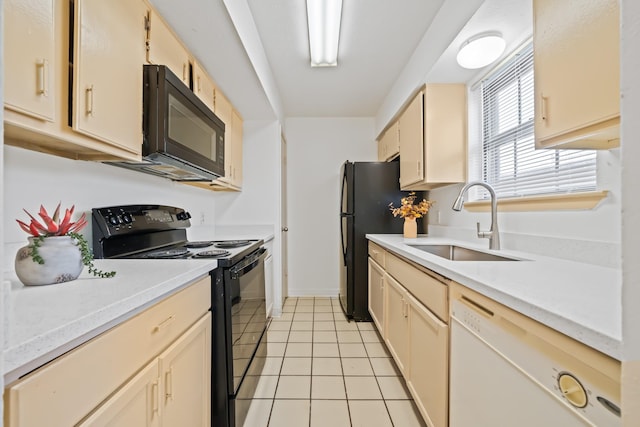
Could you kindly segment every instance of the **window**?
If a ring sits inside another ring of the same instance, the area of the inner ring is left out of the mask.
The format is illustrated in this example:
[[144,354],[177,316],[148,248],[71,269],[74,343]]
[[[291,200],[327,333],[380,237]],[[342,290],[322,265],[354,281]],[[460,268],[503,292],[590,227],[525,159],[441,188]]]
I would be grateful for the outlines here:
[[[494,187],[500,198],[587,191],[596,190],[596,154],[594,150],[534,150],[534,90],[533,51],[531,43],[526,46],[504,65],[481,83],[480,92],[482,111],[482,179]],[[480,198],[488,198],[488,192],[479,193]]]

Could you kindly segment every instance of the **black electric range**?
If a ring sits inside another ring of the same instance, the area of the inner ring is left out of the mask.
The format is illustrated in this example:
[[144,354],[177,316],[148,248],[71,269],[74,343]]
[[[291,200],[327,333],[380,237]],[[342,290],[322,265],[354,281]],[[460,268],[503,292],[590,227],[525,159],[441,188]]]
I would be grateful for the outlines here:
[[242,426],[248,410],[247,404],[254,395],[257,385],[254,381],[244,379],[250,367],[253,373],[260,373],[265,362],[266,339],[263,339],[269,321],[266,310],[266,302],[264,260],[266,255],[262,240],[230,240],[188,241],[186,230],[190,225],[191,215],[186,210],[176,207],[157,205],[128,205],[92,209],[93,243],[94,257],[116,259],[147,259],[151,260],[213,258],[217,259],[218,267],[210,273],[212,282],[212,391],[212,425],[228,427]]
[[182,208],[158,205],[128,205],[92,209],[93,249],[95,258],[166,259],[215,258],[221,267],[230,267],[262,246],[263,241],[258,239],[238,240],[188,241],[186,230],[190,225],[191,214]]

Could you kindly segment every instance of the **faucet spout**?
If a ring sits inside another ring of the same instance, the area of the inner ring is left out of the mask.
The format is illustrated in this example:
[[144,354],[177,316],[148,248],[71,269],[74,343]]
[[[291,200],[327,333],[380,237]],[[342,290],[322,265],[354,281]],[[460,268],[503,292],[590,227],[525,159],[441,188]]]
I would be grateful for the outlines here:
[[499,250],[500,248],[500,243],[497,216],[497,199],[495,191],[492,186],[484,182],[478,181],[474,181],[466,184],[461,190],[458,196],[451,207],[455,211],[461,211],[464,203],[464,196],[468,189],[474,186],[482,186],[490,193],[491,199],[491,223],[489,231],[481,231],[479,222],[477,225],[477,236],[480,238],[488,238],[490,249]]

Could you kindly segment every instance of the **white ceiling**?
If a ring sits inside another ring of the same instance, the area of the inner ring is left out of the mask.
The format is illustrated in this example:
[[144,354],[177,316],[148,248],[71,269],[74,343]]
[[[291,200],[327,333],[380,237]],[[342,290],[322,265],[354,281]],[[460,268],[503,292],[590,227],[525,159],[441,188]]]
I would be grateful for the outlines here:
[[[423,38],[431,26],[447,19],[437,14],[443,3],[463,6],[467,0],[344,0],[338,66],[334,68],[312,68],[309,64],[305,0],[291,0],[151,0],[161,13],[238,109],[246,120],[272,119],[282,115],[288,117],[375,117],[412,55],[422,53],[416,47],[425,45]],[[482,31],[499,30],[506,36],[509,48],[518,44],[531,33],[531,0],[485,0],[456,36],[450,40],[439,40],[437,54],[439,58],[431,70],[424,70],[424,78],[430,81],[450,81],[467,82],[483,71],[463,71],[455,62],[455,52],[464,39]]]

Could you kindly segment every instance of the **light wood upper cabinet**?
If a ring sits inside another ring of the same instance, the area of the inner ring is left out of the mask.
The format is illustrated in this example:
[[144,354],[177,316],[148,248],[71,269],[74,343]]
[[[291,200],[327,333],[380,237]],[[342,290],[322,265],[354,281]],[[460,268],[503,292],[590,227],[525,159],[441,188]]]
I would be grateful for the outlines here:
[[214,103],[215,91],[215,87],[213,82],[206,72],[198,62],[194,60],[193,65],[193,92],[213,111],[215,107]]
[[160,65],[165,65],[188,86],[190,85],[189,74],[190,55],[188,51],[159,14],[154,10],[150,8],[147,12],[146,24],[147,62],[151,64]]
[[400,116],[399,121],[400,163],[400,186],[403,189],[410,185],[423,181],[424,173],[424,139],[423,114],[424,92],[420,91],[413,99]]
[[226,96],[220,91],[216,89],[215,96],[215,107],[214,112],[225,124],[225,176],[216,181],[218,187],[223,189],[238,190],[242,185],[242,166],[243,144],[243,120]]
[[568,0],[564,1],[544,0],[533,0],[534,22],[535,130],[537,148],[611,148],[619,145],[620,102],[619,35],[619,2],[615,0]]
[[73,126],[74,130],[125,149],[135,153],[141,153],[142,137],[141,113],[142,109],[142,65],[145,55],[145,22],[146,9],[141,0],[115,0],[107,2],[99,0],[76,0],[75,5],[74,34],[74,49]]
[[400,116],[399,122],[400,130],[400,185],[402,190],[427,190],[441,186],[466,181],[467,149],[467,117],[466,86],[462,84],[427,84],[412,100]]
[[397,120],[383,132],[378,141],[378,161],[388,161],[393,159],[399,155],[400,146],[399,133],[399,122]]
[[231,178],[232,184],[238,187],[242,187],[243,167],[243,120],[239,113],[234,109],[232,113],[231,131],[232,141]]
[[54,8],[54,0],[35,0],[27,2],[18,0],[5,0],[4,5],[4,95],[5,107],[31,116],[42,120],[53,121],[55,112],[55,102],[53,86],[58,62],[56,58],[54,40],[55,35]]
[[[4,114],[5,144],[75,159],[92,160],[140,160],[142,135],[140,120],[141,96],[139,92],[125,98],[119,98],[118,109],[124,104],[126,110],[136,102],[140,103],[136,112],[123,122],[119,122],[120,115],[113,116],[109,126],[114,129],[130,125],[135,119],[137,132],[136,147],[132,145],[129,133],[126,139],[114,140],[119,133],[102,134],[98,132],[77,132],[72,128],[70,115],[77,99],[70,75],[75,79],[74,70],[78,65],[74,56],[70,57],[75,48],[76,34],[74,29],[71,3],[67,1],[47,0],[20,1],[10,0],[2,4],[5,15],[4,47],[5,51],[5,109]],[[128,40],[123,51],[137,48],[135,74],[125,74],[112,63],[104,64],[103,73],[111,76],[106,89],[101,86],[96,88],[115,96],[120,93],[120,88],[131,86],[132,81],[139,81],[141,91],[141,65],[144,61],[143,52],[134,40]],[[115,26],[108,28],[85,28],[85,43],[99,44],[105,38],[111,43],[111,32],[126,33],[129,28],[121,28],[121,22],[116,21]],[[135,30],[144,30],[144,22],[138,18]],[[82,8],[85,2],[79,1],[74,6]],[[138,3],[132,0],[130,7],[135,8]],[[122,58],[129,57],[123,53]]]

